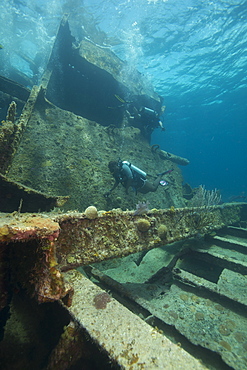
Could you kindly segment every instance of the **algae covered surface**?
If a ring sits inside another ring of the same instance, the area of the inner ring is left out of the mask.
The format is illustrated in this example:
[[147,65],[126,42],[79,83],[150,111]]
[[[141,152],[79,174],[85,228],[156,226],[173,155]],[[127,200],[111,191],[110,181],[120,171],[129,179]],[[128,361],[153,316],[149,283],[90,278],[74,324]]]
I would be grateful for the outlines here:
[[[8,176],[30,187],[48,194],[69,196],[67,203],[63,206],[63,210],[76,209],[82,212],[87,206],[94,205],[99,209],[109,209],[119,207],[123,209],[134,209],[138,201],[148,200],[153,208],[164,208],[172,206],[184,206],[182,195],[182,175],[177,165],[167,160],[162,160],[157,154],[152,152],[150,146],[140,133],[139,129],[132,127],[105,127],[57,107],[44,100],[43,104],[37,103],[10,168]],[[131,191],[127,196],[123,187],[119,186],[107,200],[103,195],[113,186],[114,180],[108,169],[108,161],[120,159],[133,163],[152,176],[149,181],[155,178],[156,174],[165,170],[174,169],[174,171],[166,177],[170,184],[168,189],[159,188],[155,193],[150,193],[144,196]]]
[[[147,310],[147,322],[162,328],[165,334],[174,338],[175,333],[180,332],[183,336],[180,340],[185,346],[184,337],[188,338],[200,352],[204,348],[209,349],[211,354],[205,352],[209,368],[227,369],[226,363],[232,368],[239,370],[246,368],[247,360],[246,353],[247,335],[246,304],[246,266],[247,260],[245,251],[246,243],[243,238],[238,238],[239,244],[235,243],[237,239],[225,234],[225,243],[222,249],[222,242],[217,235],[211,239],[200,239],[196,238],[171,244],[149,251],[145,254],[139,253],[124,258],[95,264],[92,272],[95,277],[111,286],[113,290],[117,288],[121,295],[130,299]],[[169,328],[176,328],[175,332]],[[208,361],[211,356],[211,365]],[[222,235],[222,231],[216,234]],[[162,326],[160,322],[167,324]],[[220,357],[215,356],[216,352]]]

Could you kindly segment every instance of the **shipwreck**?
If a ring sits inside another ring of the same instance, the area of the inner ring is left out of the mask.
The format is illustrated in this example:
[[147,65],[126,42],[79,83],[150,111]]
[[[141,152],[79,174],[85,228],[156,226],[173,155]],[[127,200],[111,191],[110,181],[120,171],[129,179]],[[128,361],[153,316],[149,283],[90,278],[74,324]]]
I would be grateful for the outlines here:
[[[30,89],[15,81],[0,76],[1,125],[0,130],[0,304],[1,325],[0,332],[1,368],[70,369],[82,368],[97,369],[164,369],[164,363],[170,369],[205,369],[214,364],[215,368],[227,365],[239,369],[246,367],[246,334],[247,214],[247,205],[242,203],[190,206],[193,191],[188,184],[184,186],[180,166],[189,165],[189,160],[160,149],[158,145],[150,146],[149,141],[153,127],[144,126],[136,113],[143,107],[160,115],[164,109],[163,99],[151,87],[144,83],[142,75],[136,71],[129,73],[128,66],[109,50],[84,39],[77,43],[71,34],[68,20],[65,16],[59,27],[47,67],[40,83]],[[108,162],[119,158],[133,162],[152,176],[167,169],[172,169],[168,176],[171,186],[147,195],[131,193],[127,196],[120,186],[107,198],[103,195],[114,183],[107,167]],[[151,208],[139,213],[135,211],[136,203],[148,201]]]

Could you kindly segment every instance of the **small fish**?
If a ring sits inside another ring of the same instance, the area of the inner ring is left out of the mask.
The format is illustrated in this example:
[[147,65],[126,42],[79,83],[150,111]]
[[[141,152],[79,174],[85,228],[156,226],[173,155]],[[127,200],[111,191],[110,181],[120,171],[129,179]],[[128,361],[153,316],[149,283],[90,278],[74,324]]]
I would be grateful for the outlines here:
[[3,49],[3,45],[1,43],[0,45],[0,49]]

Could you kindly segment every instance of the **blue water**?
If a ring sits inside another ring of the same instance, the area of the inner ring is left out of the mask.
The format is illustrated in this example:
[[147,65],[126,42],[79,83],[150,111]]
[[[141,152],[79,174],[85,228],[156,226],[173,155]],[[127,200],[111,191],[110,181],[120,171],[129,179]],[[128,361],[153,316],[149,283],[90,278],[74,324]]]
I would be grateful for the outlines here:
[[39,69],[35,73],[38,82],[44,70],[62,14],[69,11],[72,34],[80,39],[85,36],[102,46],[111,48],[118,56],[129,62],[129,68],[137,68],[144,76],[147,84],[151,83],[159,94],[164,97],[166,109],[163,119],[166,132],[157,129],[152,138],[152,143],[158,143],[162,149],[190,159],[190,164],[182,169],[184,180],[194,187],[203,184],[208,189],[220,188],[225,201],[232,196],[247,195],[247,9],[247,1],[145,0],[70,0],[66,1],[18,0],[2,0],[0,6],[0,42],[4,47],[0,52],[0,74],[7,76],[10,66],[14,66],[32,77],[33,73],[17,52],[22,52],[39,63]]

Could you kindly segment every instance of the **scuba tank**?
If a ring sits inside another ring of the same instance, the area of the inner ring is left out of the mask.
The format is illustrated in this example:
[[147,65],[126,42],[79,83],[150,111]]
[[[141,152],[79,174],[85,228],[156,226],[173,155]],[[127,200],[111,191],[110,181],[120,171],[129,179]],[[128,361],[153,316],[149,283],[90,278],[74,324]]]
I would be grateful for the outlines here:
[[143,107],[140,109],[140,113],[144,115],[144,113],[146,117],[148,117],[153,118],[153,119],[158,117],[159,116],[158,113],[154,110],[150,108],[146,107]]
[[123,166],[124,165],[127,165],[132,171],[142,177],[146,178],[147,174],[143,171],[137,167],[131,164],[130,162],[126,161],[122,161]]

